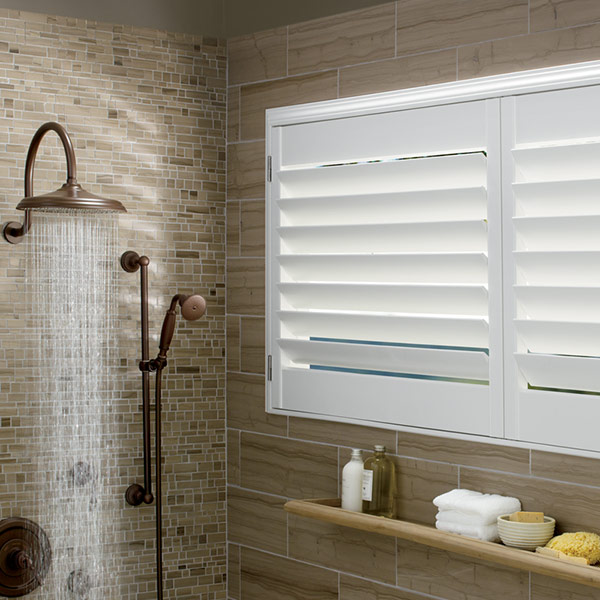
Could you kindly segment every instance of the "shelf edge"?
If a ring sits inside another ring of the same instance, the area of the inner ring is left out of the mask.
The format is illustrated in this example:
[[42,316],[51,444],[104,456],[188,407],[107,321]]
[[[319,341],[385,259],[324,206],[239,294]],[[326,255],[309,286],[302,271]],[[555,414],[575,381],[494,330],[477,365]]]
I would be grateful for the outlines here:
[[366,531],[399,538],[477,559],[495,563],[523,571],[527,571],[584,585],[600,588],[600,568],[570,563],[524,550],[507,547],[497,543],[487,542],[438,530],[430,526],[358,513],[341,509],[339,499],[317,499],[313,500],[290,500],[284,506],[285,511],[300,516]]

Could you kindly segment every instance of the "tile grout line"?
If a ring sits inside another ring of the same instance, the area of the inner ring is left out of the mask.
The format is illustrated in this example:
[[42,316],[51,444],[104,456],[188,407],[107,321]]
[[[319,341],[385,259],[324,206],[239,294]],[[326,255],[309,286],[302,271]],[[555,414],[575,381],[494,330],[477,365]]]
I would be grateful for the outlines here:
[[337,497],[341,499],[340,478],[340,457],[341,447],[338,446],[337,449],[337,471],[336,469],[337,477],[336,475],[337,483]]
[[242,101],[241,94],[241,86],[242,85],[238,86],[238,141],[242,141],[241,127],[242,123],[241,102]]
[[456,49],[455,61],[456,65],[456,74],[455,72],[456,77],[456,81],[459,81],[459,52],[457,47]]
[[395,11],[394,20],[394,29],[395,27],[394,36],[394,57],[397,58],[398,56],[398,0],[396,0],[394,7]]
[[241,437],[242,432],[240,429],[238,432],[238,480],[241,488],[242,481],[241,466],[241,461],[242,435]]

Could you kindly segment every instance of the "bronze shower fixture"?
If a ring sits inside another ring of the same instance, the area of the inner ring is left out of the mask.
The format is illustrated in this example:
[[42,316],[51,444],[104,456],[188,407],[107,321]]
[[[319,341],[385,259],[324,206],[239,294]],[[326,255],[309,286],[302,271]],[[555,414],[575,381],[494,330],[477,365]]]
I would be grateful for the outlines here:
[[30,593],[43,583],[51,563],[52,554],[50,544],[46,534],[40,526],[29,520],[22,518],[8,518],[0,521],[0,595],[7,597],[19,597]]
[[[158,356],[154,359],[149,359],[148,294],[148,266],[151,260],[146,256],[139,256],[135,251],[127,251],[121,257],[121,266],[127,272],[132,273],[140,270],[141,296],[141,357],[139,368],[142,374],[143,447],[144,463],[144,484],[134,483],[129,486],[125,494],[126,501],[133,506],[155,502],[156,510],[156,551],[157,573],[157,600],[163,600],[162,579],[162,508],[161,485],[161,375],[167,364],[167,355],[174,333],[176,321],[176,308],[179,303],[183,318],[193,321],[201,317],[206,313],[206,302],[202,296],[176,294],[172,299],[162,325]],[[151,458],[150,395],[149,372],[156,372],[155,393],[155,460],[156,496],[152,493]]]
[[[31,227],[31,211],[36,210],[63,212],[72,209],[83,209],[104,212],[126,212],[125,208],[119,201],[102,198],[87,191],[76,181],[76,162],[74,150],[70,137],[63,126],[55,122],[47,122],[40,127],[34,135],[30,144],[26,160],[24,186],[24,197],[17,206],[18,210],[24,210],[24,218],[23,223],[11,222],[4,224],[2,231],[5,240],[13,244],[20,243]],[[55,191],[33,197],[34,162],[43,137],[50,131],[55,131],[61,140],[66,155],[67,171],[67,181],[62,187]]]

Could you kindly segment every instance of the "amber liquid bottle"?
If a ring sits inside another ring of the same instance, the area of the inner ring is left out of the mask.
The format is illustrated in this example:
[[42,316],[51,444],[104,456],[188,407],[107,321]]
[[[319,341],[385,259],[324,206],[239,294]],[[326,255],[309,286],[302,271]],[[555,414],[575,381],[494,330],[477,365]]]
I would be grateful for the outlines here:
[[366,460],[364,464],[363,481],[363,513],[391,518],[396,518],[395,502],[396,482],[395,464],[386,454],[385,446],[376,445],[374,455]]

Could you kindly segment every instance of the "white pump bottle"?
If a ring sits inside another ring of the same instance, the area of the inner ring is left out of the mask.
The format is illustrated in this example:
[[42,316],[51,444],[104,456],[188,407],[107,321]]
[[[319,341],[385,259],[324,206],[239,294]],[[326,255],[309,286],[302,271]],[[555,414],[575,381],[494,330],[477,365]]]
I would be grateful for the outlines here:
[[342,473],[342,508],[348,510],[358,512],[362,512],[362,486],[363,468],[362,451],[359,449],[352,449],[352,454],[351,459],[344,467]]

